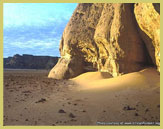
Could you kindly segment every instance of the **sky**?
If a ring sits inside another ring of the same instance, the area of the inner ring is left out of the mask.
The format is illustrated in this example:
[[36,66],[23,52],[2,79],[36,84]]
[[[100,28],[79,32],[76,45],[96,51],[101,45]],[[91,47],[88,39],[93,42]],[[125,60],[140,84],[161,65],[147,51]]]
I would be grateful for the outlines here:
[[3,19],[3,56],[5,57],[12,56],[16,54],[21,54],[19,55],[26,54],[39,55],[60,56],[59,51],[59,45],[63,31],[77,5],[77,3],[6,3],[4,4]]

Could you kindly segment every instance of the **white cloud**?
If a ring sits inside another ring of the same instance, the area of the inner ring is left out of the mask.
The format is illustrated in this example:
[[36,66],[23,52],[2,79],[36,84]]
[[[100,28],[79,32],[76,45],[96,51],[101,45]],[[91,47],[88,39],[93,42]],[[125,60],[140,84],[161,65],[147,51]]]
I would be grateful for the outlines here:
[[73,3],[75,4],[68,3],[70,4],[59,3],[61,4],[53,3],[48,4],[46,3],[5,3],[4,6],[4,26],[6,27],[19,26],[28,25],[26,26],[31,26],[33,25],[38,26],[42,25],[45,26],[51,22],[59,23],[64,21],[62,20],[69,20],[69,19],[71,16],[73,11],[76,7],[77,4]]
[[[9,45],[13,47],[24,48],[30,49],[33,48],[38,49],[36,48],[43,49],[54,48],[55,47],[59,48],[59,44],[60,40],[59,38],[54,39],[50,38],[51,39],[43,40],[38,40],[34,39],[24,42],[17,41],[13,42],[12,41]],[[5,48],[7,47],[6,45]]]

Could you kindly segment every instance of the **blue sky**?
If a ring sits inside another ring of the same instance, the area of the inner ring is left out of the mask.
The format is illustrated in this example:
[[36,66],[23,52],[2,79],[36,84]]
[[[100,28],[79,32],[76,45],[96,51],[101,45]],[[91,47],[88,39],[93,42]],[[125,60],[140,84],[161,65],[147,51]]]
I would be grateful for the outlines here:
[[4,15],[3,19],[4,31],[3,44],[4,48],[3,53],[4,57],[12,56],[16,54],[27,54],[40,55],[59,56],[59,43],[64,29],[77,5],[77,3],[5,3],[4,6]]

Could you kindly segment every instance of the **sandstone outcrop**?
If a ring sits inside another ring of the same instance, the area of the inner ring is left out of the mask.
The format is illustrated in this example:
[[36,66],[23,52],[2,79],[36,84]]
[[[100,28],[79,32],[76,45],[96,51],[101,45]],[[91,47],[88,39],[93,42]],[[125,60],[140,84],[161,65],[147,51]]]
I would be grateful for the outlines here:
[[4,58],[4,68],[17,69],[51,69],[57,62],[59,58],[59,57],[42,56],[36,56],[24,54],[22,56],[18,54],[17,54],[12,57]]
[[64,79],[62,78],[66,79],[70,78],[70,74],[72,78],[73,77],[74,77],[82,73],[83,71],[83,60],[80,59],[82,58],[77,57],[65,58],[67,57],[64,57],[60,58],[58,62],[54,67],[49,74],[49,77],[55,77],[55,79]]
[[[58,62],[56,66],[50,71],[49,76],[50,78],[63,79],[71,78],[76,76],[83,72],[90,71],[95,71],[107,72],[114,76],[118,76],[122,74],[141,70],[149,65],[158,64],[153,62],[153,55],[147,44],[151,45],[154,49],[159,43],[152,42],[148,43],[142,35],[141,31],[145,33],[141,28],[141,23],[139,23],[140,15],[141,12],[145,15],[146,10],[139,12],[138,5],[134,4],[111,4],[107,3],[103,4],[95,3],[97,4],[85,4],[83,3],[78,5],[65,29],[63,33],[62,38],[60,44],[60,50],[61,58]],[[150,40],[158,40],[159,34],[157,31],[157,37]],[[153,33],[151,29],[148,33]],[[155,20],[159,20],[157,17]]]
[[146,45],[151,58],[152,58],[153,63],[157,66],[158,71],[160,71],[160,13],[160,9],[159,4],[145,3],[138,3],[140,4],[135,4],[135,6],[134,10],[136,19],[140,28],[140,30],[141,36],[144,41],[144,42]]

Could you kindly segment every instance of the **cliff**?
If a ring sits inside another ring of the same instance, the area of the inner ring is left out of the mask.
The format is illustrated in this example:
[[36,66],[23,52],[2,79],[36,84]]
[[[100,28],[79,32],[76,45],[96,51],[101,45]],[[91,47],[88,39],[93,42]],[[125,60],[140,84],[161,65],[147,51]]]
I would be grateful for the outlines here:
[[138,71],[147,67],[151,66],[156,67],[159,72],[160,70],[160,23],[159,4],[146,3],[136,4],[114,4],[116,3],[111,4],[107,3],[103,4],[95,3],[80,3],[77,7],[72,16],[63,33],[62,38],[60,44],[60,51],[61,57],[58,62],[53,68],[50,72],[48,77],[52,78],[61,79],[65,79],[74,77],[78,75],[87,71],[95,71],[108,72],[114,77],[127,73]]
[[15,54],[17,55],[15,55],[12,57],[4,58],[4,68],[20,69],[51,69],[57,62],[59,58],[59,57],[42,56],[37,56],[29,55],[25,54],[21,56],[22,55]]

